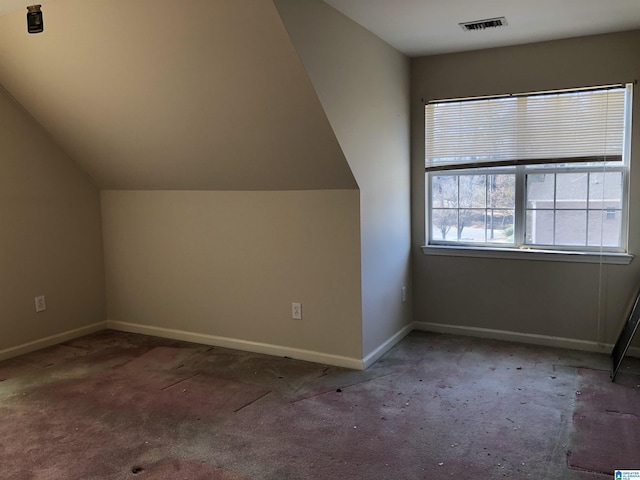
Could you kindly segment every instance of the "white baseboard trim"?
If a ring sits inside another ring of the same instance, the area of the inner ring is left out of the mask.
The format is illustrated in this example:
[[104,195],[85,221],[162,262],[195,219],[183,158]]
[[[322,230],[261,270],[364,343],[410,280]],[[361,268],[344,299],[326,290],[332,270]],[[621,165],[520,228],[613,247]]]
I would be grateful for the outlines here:
[[[423,322],[415,322],[403,328],[362,359],[276,345],[151,326],[108,320],[50,336],[0,351],[0,361],[15,357],[38,350],[102,330],[109,329],[173,339],[282,357],[290,357],[295,359],[359,370],[368,368],[413,330],[452,334],[571,349],[610,354],[614,345],[575,339],[484,328]],[[640,347],[630,347],[626,355],[640,358]]]
[[[422,322],[414,322],[412,327],[416,330],[476,337],[508,341],[520,343],[530,344],[593,352],[610,354],[613,348],[613,344],[603,344],[592,341],[580,340],[563,337],[558,337],[485,328]],[[626,355],[636,357],[640,357],[640,348],[636,347],[630,347]]]
[[158,327],[111,320],[106,320],[106,328],[110,329],[153,336],[202,344],[246,351],[307,361],[322,364],[343,367],[358,370],[364,370],[364,363],[361,359],[336,355],[313,351],[282,346],[231,338]]
[[365,357],[363,361],[364,365],[364,370],[368,368],[375,363],[375,362],[392,348],[414,329],[413,325],[409,324],[403,328],[376,348],[376,349],[367,355]]
[[5,349],[0,351],[0,361],[15,357],[61,343],[70,340],[105,329],[107,322],[99,322],[86,326],[71,330],[23,344]]

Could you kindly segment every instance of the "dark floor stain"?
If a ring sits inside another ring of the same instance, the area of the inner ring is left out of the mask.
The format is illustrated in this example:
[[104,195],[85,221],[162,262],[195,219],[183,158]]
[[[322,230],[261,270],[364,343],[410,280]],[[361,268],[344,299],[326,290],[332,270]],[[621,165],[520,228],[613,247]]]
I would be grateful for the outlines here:
[[634,420],[638,420],[638,416],[635,414],[631,413],[627,413],[616,411],[610,410],[606,410],[606,414],[626,419]]

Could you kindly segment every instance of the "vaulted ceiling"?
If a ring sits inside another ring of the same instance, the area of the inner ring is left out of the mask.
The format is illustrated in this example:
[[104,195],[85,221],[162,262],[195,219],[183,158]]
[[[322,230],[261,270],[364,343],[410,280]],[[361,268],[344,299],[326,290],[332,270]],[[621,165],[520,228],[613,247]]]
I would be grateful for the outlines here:
[[247,190],[356,188],[356,183],[320,103],[271,0],[91,0],[57,0],[43,4],[45,32],[31,36],[26,32],[25,10],[14,11],[0,17],[0,83],[103,189],[192,189]]

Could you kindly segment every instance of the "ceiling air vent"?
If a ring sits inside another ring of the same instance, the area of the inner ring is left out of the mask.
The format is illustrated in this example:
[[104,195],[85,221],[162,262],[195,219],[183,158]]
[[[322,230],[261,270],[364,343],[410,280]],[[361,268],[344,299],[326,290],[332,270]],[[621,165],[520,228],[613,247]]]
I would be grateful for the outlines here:
[[505,17],[498,17],[496,18],[459,23],[462,29],[466,31],[478,31],[483,30],[489,28],[495,28],[504,26],[508,25]]

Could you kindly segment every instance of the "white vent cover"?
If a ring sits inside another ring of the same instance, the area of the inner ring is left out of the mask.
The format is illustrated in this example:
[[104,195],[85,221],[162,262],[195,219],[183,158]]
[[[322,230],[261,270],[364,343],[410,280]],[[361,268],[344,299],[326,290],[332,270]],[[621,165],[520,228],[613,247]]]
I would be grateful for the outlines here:
[[507,21],[505,17],[498,17],[489,19],[473,21],[460,23],[459,24],[463,30],[468,31],[478,31],[483,30],[489,28],[493,28],[502,27],[507,25]]

